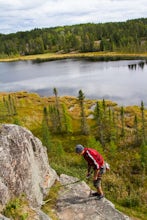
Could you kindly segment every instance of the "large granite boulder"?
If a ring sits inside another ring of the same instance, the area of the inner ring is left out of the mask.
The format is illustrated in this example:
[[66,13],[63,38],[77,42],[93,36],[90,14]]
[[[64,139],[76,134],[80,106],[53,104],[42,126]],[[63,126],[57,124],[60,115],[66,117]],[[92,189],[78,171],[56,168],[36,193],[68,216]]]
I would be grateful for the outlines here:
[[20,126],[9,124],[5,124],[0,126],[0,207],[2,208],[12,198],[19,195],[24,194],[26,195],[28,200],[30,204],[33,208],[37,208],[41,206],[44,196],[48,193],[49,189],[57,178],[57,174],[49,165],[46,147],[44,147],[39,139],[35,137],[30,131]]

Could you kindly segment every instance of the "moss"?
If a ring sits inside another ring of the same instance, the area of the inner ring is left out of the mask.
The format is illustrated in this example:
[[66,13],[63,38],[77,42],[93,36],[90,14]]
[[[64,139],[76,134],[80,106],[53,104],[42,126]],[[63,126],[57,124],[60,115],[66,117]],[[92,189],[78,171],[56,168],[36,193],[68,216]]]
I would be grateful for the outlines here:
[[28,202],[25,196],[23,195],[17,198],[14,198],[10,201],[8,203],[3,211],[3,213],[2,214],[7,217],[14,220],[32,220],[36,214],[29,206]]

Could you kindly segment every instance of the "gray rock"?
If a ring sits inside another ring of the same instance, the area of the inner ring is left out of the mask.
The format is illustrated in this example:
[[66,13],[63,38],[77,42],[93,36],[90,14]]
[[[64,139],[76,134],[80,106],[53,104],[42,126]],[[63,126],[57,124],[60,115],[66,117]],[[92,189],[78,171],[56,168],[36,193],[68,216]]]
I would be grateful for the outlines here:
[[105,198],[98,200],[97,199],[93,197],[89,197],[90,192],[90,188],[89,187],[84,181],[80,182],[79,183],[77,178],[72,177],[62,174],[60,177],[60,181],[63,186],[64,184],[64,187],[60,190],[59,197],[57,204],[57,214],[60,220],[91,220],[129,220],[130,218],[122,213],[115,209],[114,204],[113,204]]
[[16,125],[4,124],[6,125],[1,125],[0,130],[0,207],[4,206],[9,200],[15,196],[18,196],[24,193],[27,197],[31,206],[34,207],[40,207],[42,203],[44,197],[47,193],[54,182],[57,178],[56,172],[49,166],[49,162],[48,160],[46,147],[44,147],[39,139],[33,136],[33,134],[28,130],[22,127]]
[[40,220],[51,220],[51,218],[49,218],[49,216],[45,214],[45,213],[40,210],[38,211],[39,219]]
[[0,220],[9,220],[11,219],[7,218],[4,216],[0,214]]

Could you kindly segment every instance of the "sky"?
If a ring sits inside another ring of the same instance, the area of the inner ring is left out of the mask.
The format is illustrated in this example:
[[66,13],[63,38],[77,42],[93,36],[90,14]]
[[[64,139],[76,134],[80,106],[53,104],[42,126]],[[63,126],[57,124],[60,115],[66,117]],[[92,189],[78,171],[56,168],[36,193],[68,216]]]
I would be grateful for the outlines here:
[[19,31],[24,31],[31,30],[35,28],[44,28],[85,23],[95,23],[116,22],[139,18],[147,18],[147,0],[0,0],[0,33],[6,34],[11,33],[15,33]]

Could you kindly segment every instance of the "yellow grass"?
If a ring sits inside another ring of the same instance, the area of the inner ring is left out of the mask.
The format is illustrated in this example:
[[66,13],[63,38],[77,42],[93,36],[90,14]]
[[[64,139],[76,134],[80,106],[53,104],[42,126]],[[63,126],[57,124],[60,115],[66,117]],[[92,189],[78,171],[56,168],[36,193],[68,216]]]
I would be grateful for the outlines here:
[[126,53],[108,52],[89,52],[85,53],[64,53],[66,54],[49,53],[33,55],[20,56],[14,57],[4,58],[0,58],[0,62],[16,61],[21,60],[27,60],[44,59],[57,59],[72,58],[89,57],[94,57],[109,56],[111,57],[116,56],[120,56],[124,57],[124,56],[128,57],[132,57],[132,58],[137,56],[138,57],[142,57],[147,58],[147,53]]

